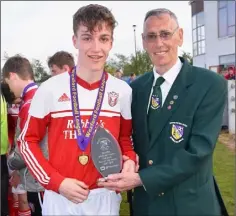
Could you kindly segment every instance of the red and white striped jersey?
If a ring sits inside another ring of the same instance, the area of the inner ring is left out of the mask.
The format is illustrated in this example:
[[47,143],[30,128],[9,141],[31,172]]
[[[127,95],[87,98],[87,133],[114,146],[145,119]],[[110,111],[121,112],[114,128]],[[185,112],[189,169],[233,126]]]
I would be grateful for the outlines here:
[[[36,178],[46,189],[58,192],[59,187],[64,178],[74,178],[84,182],[92,189],[97,187],[96,182],[101,176],[94,166],[90,156],[90,143],[85,152],[89,157],[89,162],[85,165],[80,164],[78,158],[82,153],[77,143],[76,136],[76,132],[74,129],[72,111],[70,89],[70,78],[69,73],[64,73],[51,78],[40,85],[32,101],[27,122],[23,131],[19,137],[18,142],[25,161],[32,173]],[[131,139],[132,126],[131,117],[131,109],[132,91],[127,83],[106,73],[106,89],[100,114],[97,122],[106,128],[119,142],[123,155],[127,155],[132,160],[136,161],[136,155],[133,149]],[[93,110],[97,96],[100,81],[90,84],[77,77],[77,87],[79,104],[83,130],[88,126],[89,120]],[[48,142],[49,160],[46,160],[39,148],[39,142],[44,136],[48,129]]]

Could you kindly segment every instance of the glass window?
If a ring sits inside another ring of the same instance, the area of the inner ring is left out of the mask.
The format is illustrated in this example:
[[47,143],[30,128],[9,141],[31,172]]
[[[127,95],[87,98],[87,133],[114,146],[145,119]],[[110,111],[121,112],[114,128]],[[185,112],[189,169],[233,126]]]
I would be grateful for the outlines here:
[[228,26],[230,26],[235,25],[235,1],[228,1]]
[[231,54],[229,55],[219,56],[219,61],[220,65],[226,64],[230,64],[235,63],[235,54]]
[[218,7],[221,8],[226,6],[227,5],[227,1],[225,0],[223,1],[219,1],[218,3]]
[[195,14],[192,18],[192,29],[195,29],[196,27],[196,16]]
[[205,33],[204,26],[200,26],[202,27],[198,27],[197,30],[197,39],[198,41],[206,39],[205,38]]
[[204,12],[200,12],[192,17],[192,31],[193,37],[192,35],[193,41],[193,56],[195,56],[200,55],[205,53],[205,34],[204,17]]
[[197,43],[194,43],[193,46],[193,55],[196,56],[197,54]]
[[205,27],[203,26],[199,27],[201,28],[201,40],[204,40],[205,38]]
[[197,30],[195,28],[193,31],[193,42],[194,44],[197,40]]
[[200,28],[201,27],[197,28],[197,41],[201,40],[201,29]]
[[235,26],[232,26],[228,27],[228,35],[231,36],[235,35]]
[[198,55],[202,54],[201,51],[201,46],[200,42],[197,42],[197,46],[198,50],[197,48],[198,52]]
[[204,12],[201,12],[197,14],[197,26],[201,26],[204,25]]
[[227,36],[227,30],[228,32],[227,25],[227,9],[225,8],[223,8],[219,10],[219,36],[222,37],[223,37]]
[[218,15],[218,29],[219,37],[222,37],[235,35],[235,1],[219,1],[218,4],[219,8]]
[[199,43],[201,43],[201,54],[205,53],[205,40],[203,40]]

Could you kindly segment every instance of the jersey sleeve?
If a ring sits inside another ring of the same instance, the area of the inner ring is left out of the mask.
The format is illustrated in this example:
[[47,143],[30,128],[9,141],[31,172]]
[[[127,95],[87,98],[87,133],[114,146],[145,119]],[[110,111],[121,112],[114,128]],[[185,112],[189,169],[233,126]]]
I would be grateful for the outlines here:
[[136,162],[136,154],[133,149],[132,138],[131,140],[132,130],[132,123],[131,110],[132,94],[132,90],[125,82],[126,86],[126,91],[124,91],[122,97],[120,98],[121,114],[120,129],[119,142],[121,147],[122,153],[122,154],[127,156],[132,160]]
[[52,96],[50,92],[47,87],[44,82],[36,92],[33,98],[30,106],[29,113],[26,118],[22,124],[22,130],[20,135],[18,138],[18,145],[22,156],[27,166],[32,174],[37,180],[44,188],[58,192],[59,187],[64,178],[58,171],[53,168],[48,160],[44,156],[40,148],[40,142],[44,137],[46,135],[47,127],[50,121],[50,111],[52,102],[51,101]]

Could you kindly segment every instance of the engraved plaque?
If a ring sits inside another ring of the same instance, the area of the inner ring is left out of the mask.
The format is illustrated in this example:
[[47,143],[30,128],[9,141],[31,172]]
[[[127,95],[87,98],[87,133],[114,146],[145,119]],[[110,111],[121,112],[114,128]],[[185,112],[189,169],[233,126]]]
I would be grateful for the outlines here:
[[114,138],[112,134],[110,133],[105,129],[100,126],[98,126],[91,142],[91,153],[93,162],[96,168],[101,174],[103,177],[107,177],[109,174],[113,174],[118,173],[121,171],[122,167],[122,156],[120,147],[118,141]]

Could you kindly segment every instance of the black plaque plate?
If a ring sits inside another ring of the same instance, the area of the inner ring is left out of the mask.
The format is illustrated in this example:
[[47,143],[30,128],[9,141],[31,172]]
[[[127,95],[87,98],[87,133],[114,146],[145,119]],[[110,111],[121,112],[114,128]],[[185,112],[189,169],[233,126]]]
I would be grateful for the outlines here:
[[101,174],[103,177],[107,177],[109,174],[113,174],[118,173],[121,171],[122,167],[122,157],[121,150],[119,144],[112,134],[107,131],[107,130],[100,126],[98,126],[91,142],[91,153],[93,162],[96,168]]

